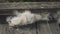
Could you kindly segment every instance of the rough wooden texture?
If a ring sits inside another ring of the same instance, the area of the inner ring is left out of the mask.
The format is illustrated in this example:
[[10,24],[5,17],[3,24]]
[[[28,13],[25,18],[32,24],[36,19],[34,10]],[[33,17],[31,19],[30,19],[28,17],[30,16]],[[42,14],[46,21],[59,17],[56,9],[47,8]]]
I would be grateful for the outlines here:
[[[0,24],[0,34],[60,34],[60,30],[58,24],[56,23],[49,23],[45,22],[47,23],[43,22],[39,22],[41,23],[37,23],[37,27],[36,29],[36,24],[26,26],[22,26],[18,29],[20,30],[14,30],[16,29],[13,30],[9,29],[8,25],[6,24]],[[30,26],[30,27],[29,28],[29,26]]]
[[[20,26],[22,27],[17,30],[13,29],[14,30],[10,29],[9,28],[7,24],[0,24],[0,34],[36,34],[36,30],[35,26],[31,25],[25,26]],[[29,28],[29,26],[30,26],[30,27]]]
[[38,30],[37,28],[38,34],[51,34],[53,32],[50,31],[50,27],[48,22],[46,21],[42,22],[44,21],[40,22],[40,24],[37,23],[37,26]]
[[55,8],[60,8],[60,2],[19,2],[17,3],[0,3],[0,9],[42,9]]
[[45,22],[47,23],[43,22],[40,22],[40,24],[37,24],[37,28],[38,34],[60,34],[60,29],[58,23],[55,23],[51,22],[53,23],[49,23]]
[[52,34],[60,34],[60,29],[58,23],[50,23],[50,27]]
[[36,25],[34,24],[30,24],[32,25],[20,26],[18,30],[15,31],[15,34],[36,34]]

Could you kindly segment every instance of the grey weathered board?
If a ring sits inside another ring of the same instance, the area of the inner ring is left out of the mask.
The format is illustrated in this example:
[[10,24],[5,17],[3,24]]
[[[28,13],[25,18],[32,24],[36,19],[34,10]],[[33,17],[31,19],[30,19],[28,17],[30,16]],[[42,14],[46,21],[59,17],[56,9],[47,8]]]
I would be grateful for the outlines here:
[[39,22],[41,23],[37,24],[37,28],[38,34],[60,34],[60,29],[58,24],[57,23],[53,23],[43,22]]
[[52,34],[60,34],[60,29],[58,23],[50,23],[50,25],[49,23]]
[[[35,24],[24,26],[22,26],[18,29],[20,30],[16,30],[14,29],[15,30],[10,30],[7,24],[0,24],[0,34],[60,34],[60,30],[58,24],[56,23],[49,23],[45,21],[46,22],[37,22],[37,24]],[[37,29],[36,27],[37,25]]]
[[13,30],[9,29],[8,25],[6,24],[0,24],[0,34],[36,34],[36,30],[34,25],[33,27],[33,24],[29,26],[31,27],[28,26],[24,26],[23,28],[23,25],[20,29],[19,27],[19,30],[14,30],[16,29]]
[[19,3],[14,2],[12,3],[0,3],[0,9],[42,9],[55,8],[60,8],[60,2],[17,2]]
[[38,34],[51,34],[50,27],[49,28],[49,23],[46,21],[42,22],[41,21],[38,25],[37,23],[37,28]]

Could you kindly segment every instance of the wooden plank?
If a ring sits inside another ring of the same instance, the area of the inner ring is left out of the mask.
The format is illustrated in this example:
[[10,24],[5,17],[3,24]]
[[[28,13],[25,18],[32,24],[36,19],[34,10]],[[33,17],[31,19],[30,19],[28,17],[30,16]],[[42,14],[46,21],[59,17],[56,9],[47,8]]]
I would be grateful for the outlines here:
[[1,24],[0,25],[0,34],[6,34],[7,33],[6,30],[6,26],[5,26]]
[[52,34],[60,34],[60,29],[58,24],[56,23],[50,23],[49,26],[50,24],[50,28],[52,32]]
[[3,32],[3,29],[1,25],[0,26],[0,34],[4,33]]
[[25,26],[21,26],[17,29],[19,30],[12,29],[14,30],[10,29],[9,29],[8,25],[4,24],[6,25],[1,25],[2,28],[0,28],[0,32],[1,30],[0,34],[36,34],[36,29],[35,24]]
[[49,23],[46,22],[48,21],[43,21],[45,22],[40,22],[39,26],[37,23],[37,27],[38,29],[37,30],[38,34],[52,34],[52,32],[50,30]]
[[19,27],[19,29],[14,31],[17,32],[14,34],[36,34],[36,25],[34,24],[30,24],[32,25],[28,25]]
[[[35,13],[33,12],[38,13],[40,13],[43,12],[41,13],[45,12],[49,12],[54,13],[59,10],[60,10],[60,9],[28,9],[32,11],[31,12]],[[11,16],[12,15],[13,16],[15,11],[12,9],[6,10],[8,9],[4,10],[6,9],[2,10],[4,9],[0,10],[0,15],[8,15],[6,16],[10,15]],[[17,11],[22,12],[25,10],[23,9],[17,9]]]
[[60,8],[60,2],[17,2],[19,3],[14,2],[12,3],[0,3],[0,9],[42,9],[55,8]]

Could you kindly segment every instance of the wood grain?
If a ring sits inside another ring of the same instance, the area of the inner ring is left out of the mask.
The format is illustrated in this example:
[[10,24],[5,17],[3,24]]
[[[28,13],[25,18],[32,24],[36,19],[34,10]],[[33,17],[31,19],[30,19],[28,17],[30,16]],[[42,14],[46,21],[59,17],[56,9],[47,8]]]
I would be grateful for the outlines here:
[[55,8],[60,8],[60,2],[16,2],[18,3],[14,2],[12,3],[0,3],[0,9],[42,9]]

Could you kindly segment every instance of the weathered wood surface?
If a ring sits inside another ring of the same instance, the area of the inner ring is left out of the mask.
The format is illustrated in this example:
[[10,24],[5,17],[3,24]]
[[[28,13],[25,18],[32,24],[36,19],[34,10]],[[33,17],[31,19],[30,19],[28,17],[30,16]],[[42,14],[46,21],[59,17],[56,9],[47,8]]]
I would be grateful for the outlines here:
[[15,30],[9,29],[9,28],[7,24],[0,24],[0,34],[36,34],[36,27],[34,25],[22,26],[20,26],[22,27],[18,29],[20,30],[16,30],[14,29]]
[[50,27],[52,34],[60,34],[60,29],[58,23],[50,23]]
[[43,21],[45,22],[40,22],[40,24],[37,24],[37,28],[38,34],[52,34],[49,24],[47,21]]
[[[8,25],[6,24],[0,24],[0,34],[60,34],[60,29],[57,23],[48,23],[45,21],[46,22],[41,22],[30,25],[25,26],[21,26],[17,29],[19,30],[14,30],[16,29],[13,30],[9,29]],[[37,25],[37,29],[36,27]]]
[[[60,10],[60,9],[54,8],[56,9],[31,9],[30,8],[31,12],[36,13],[40,13],[43,12],[41,13],[46,12],[54,13]],[[8,9],[10,10],[4,9],[0,9],[0,15],[12,15],[13,16],[15,11],[14,10],[16,9]],[[17,11],[22,12],[26,9],[17,9]]]
[[37,23],[37,28],[38,34],[60,34],[60,28],[58,23],[54,22],[49,22],[51,23],[47,22],[41,22],[39,23],[41,24]]
[[22,2],[14,3],[16,2],[12,3],[0,3],[0,9],[42,9],[55,8],[60,8],[60,2]]
[[19,30],[16,30],[15,34],[36,34],[36,25],[34,24],[30,25],[28,25],[19,27]]

